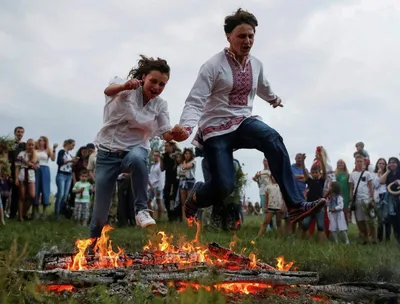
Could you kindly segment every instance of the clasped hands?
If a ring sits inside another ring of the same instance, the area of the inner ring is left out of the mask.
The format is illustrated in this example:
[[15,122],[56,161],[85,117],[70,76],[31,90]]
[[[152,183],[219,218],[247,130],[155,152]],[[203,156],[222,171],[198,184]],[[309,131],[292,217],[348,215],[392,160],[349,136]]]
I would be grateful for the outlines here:
[[168,142],[172,140],[174,140],[178,142],[181,142],[187,139],[190,135],[190,134],[184,126],[179,125],[175,125],[170,131],[164,133],[163,135],[163,139]]

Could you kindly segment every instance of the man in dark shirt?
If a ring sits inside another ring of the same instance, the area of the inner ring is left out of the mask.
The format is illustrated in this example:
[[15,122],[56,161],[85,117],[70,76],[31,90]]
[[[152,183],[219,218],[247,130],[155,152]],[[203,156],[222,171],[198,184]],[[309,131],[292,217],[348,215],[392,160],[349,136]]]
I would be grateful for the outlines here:
[[175,154],[177,152],[179,152],[179,149],[174,141],[170,141],[165,143],[165,153],[162,154],[160,161],[160,167],[162,172],[166,171],[165,172],[165,181],[163,193],[164,204],[167,211],[169,221],[175,221],[182,218],[181,209],[183,208],[179,207],[175,208],[175,210],[171,210],[170,202],[175,199],[177,193],[178,185],[176,165]]
[[21,151],[24,151],[26,147],[26,143],[21,141],[24,135],[24,127],[19,126],[14,129],[15,142],[14,146],[12,150],[8,152],[8,159],[10,163],[11,168],[12,186],[12,191],[10,209],[10,218],[16,218],[18,207],[18,203],[19,197],[18,188],[15,184],[16,179],[19,178],[15,174],[15,165],[16,159],[18,155]]

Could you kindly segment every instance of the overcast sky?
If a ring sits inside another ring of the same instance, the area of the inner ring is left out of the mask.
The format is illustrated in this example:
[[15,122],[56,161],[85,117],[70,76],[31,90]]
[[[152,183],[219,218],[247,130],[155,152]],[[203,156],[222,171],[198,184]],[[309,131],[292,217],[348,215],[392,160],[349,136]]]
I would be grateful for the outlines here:
[[[326,147],[334,167],[338,158],[343,158],[352,168],[354,145],[357,141],[364,141],[373,163],[380,157],[399,156],[398,137],[400,104],[398,100],[400,61],[400,0],[248,0],[244,1],[230,0],[188,0],[104,1],[5,0],[0,3],[0,94],[1,98],[0,129],[2,134],[9,134],[17,124],[26,128],[25,140],[45,135],[53,142],[62,143],[63,139],[74,138],[78,146],[92,142],[102,123],[104,100],[103,91],[110,78],[116,75],[125,77],[136,62],[139,54],[164,57],[172,67],[171,78],[162,96],[168,101],[172,125],[178,122],[186,98],[202,63],[227,46],[223,30],[224,17],[240,7],[253,12],[259,21],[252,54],[264,62],[264,69],[273,89],[284,100],[285,108],[272,110],[264,101],[257,98],[253,112],[263,117],[264,121],[280,132],[284,139],[292,160],[298,151],[309,154],[308,167],[317,144]],[[262,167],[262,155],[259,151],[243,150],[234,154],[245,165],[244,170],[251,176]],[[250,182],[246,195],[257,201],[258,189],[254,182]],[[189,140],[180,146],[190,145]]]

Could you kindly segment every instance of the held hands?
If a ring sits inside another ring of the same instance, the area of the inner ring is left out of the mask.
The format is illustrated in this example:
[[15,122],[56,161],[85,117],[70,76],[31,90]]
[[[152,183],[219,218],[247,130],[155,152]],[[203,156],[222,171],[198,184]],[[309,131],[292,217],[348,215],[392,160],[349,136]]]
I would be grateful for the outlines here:
[[277,97],[274,103],[270,103],[270,104],[273,108],[282,107],[283,107],[281,98],[279,97]]
[[163,139],[168,142],[174,139],[173,134],[172,135],[171,131],[167,131],[169,132],[165,132],[163,135]]
[[175,125],[173,129],[172,128],[171,133],[172,135],[174,140],[178,142],[181,142],[187,139],[189,136],[190,135],[188,131],[183,126],[179,125]]
[[126,90],[135,90],[139,87],[140,87],[143,81],[142,80],[134,79],[130,79],[123,85],[123,89]]

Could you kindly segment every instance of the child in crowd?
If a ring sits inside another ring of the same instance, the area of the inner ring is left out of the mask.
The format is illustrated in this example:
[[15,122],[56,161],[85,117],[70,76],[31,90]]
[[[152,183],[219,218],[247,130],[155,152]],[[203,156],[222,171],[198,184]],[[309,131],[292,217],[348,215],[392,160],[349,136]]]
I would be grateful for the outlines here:
[[328,205],[329,225],[329,229],[332,234],[335,243],[338,243],[338,232],[342,232],[346,244],[350,244],[348,237],[347,230],[347,226],[345,216],[343,211],[344,209],[344,203],[343,198],[341,195],[340,183],[336,182],[332,182],[330,186],[330,199]]
[[281,191],[278,185],[275,180],[271,175],[271,182],[266,188],[265,198],[264,205],[265,213],[265,217],[264,221],[259,230],[258,236],[260,236],[266,232],[268,225],[270,225],[272,219],[275,214],[276,218],[276,226],[279,232],[282,232],[281,227],[281,223],[283,215],[284,207],[285,206]]
[[[324,161],[319,162],[319,165],[315,164],[312,167],[310,172],[311,176],[308,173],[305,167],[305,160],[306,156],[303,153],[303,160],[302,164],[305,181],[308,187],[307,197],[307,201],[313,201],[322,198],[324,193],[324,187],[326,179],[326,170]],[[309,229],[312,219],[316,220],[319,241],[321,242],[325,240],[324,225],[324,209],[321,209],[319,212],[312,216],[307,217],[302,221],[303,238],[305,238],[306,234]],[[320,174],[322,170],[322,175]]]
[[[354,156],[355,158],[357,154],[363,155],[365,159],[369,161],[370,160],[368,152],[365,150],[365,146],[363,142],[358,142],[355,144],[356,150],[355,154],[354,152]],[[369,166],[369,163],[368,164]]]
[[89,218],[90,193],[92,186],[88,180],[89,178],[89,172],[85,169],[80,172],[79,181],[75,183],[72,192],[76,194],[75,201],[75,205],[74,209],[73,218],[79,223],[84,226],[86,226]]

